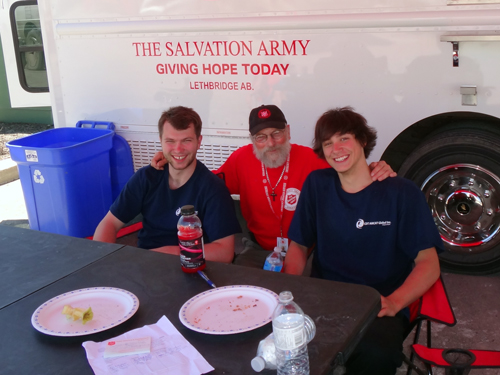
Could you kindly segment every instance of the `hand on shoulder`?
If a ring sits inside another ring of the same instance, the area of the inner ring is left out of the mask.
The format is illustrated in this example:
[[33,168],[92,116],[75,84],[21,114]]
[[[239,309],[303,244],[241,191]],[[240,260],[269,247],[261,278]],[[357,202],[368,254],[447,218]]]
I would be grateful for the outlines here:
[[389,177],[396,177],[397,173],[392,170],[392,168],[384,161],[382,160],[378,162],[372,162],[369,166],[371,173],[370,171],[371,178],[372,176],[372,181],[381,181]]
[[168,163],[167,159],[166,159],[161,151],[156,153],[150,163],[152,167],[158,170],[164,170],[164,166]]

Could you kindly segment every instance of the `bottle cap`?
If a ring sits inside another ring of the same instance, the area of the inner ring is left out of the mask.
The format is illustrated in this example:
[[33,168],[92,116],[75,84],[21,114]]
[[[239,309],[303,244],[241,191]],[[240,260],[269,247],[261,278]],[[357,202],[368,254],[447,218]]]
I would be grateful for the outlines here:
[[293,300],[293,296],[291,292],[289,291],[282,291],[279,295],[279,302],[282,303],[287,303],[292,301]]
[[266,362],[262,356],[257,356],[251,360],[251,366],[254,371],[259,372],[260,372],[265,369]]
[[192,205],[186,205],[181,207],[181,215],[193,215],[195,213],[194,206]]

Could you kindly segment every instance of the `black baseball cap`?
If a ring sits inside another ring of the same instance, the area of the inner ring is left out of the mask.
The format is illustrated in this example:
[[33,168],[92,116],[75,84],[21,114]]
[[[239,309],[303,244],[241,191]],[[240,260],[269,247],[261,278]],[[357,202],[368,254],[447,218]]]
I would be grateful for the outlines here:
[[249,130],[251,135],[254,135],[263,129],[270,128],[284,129],[286,127],[287,123],[286,119],[282,111],[275,105],[262,105],[258,107],[251,110],[249,118]]

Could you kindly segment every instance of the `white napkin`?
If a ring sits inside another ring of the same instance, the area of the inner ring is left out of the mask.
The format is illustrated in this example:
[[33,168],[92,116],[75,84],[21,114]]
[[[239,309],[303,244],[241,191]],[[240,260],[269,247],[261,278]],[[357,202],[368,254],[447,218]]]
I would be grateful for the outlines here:
[[[156,324],[148,325],[128,332],[124,334],[99,343],[87,341],[82,344],[86,351],[89,363],[96,375],[113,374],[141,375],[166,374],[200,375],[215,370],[188,341],[187,341],[164,315]],[[137,354],[113,358],[104,358],[103,354],[108,341],[147,337],[151,337],[151,353]]]

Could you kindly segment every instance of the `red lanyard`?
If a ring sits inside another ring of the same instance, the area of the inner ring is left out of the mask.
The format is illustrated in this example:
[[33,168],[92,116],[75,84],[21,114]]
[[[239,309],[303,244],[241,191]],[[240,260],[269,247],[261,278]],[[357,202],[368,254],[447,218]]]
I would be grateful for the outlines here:
[[[269,191],[267,184],[272,188],[266,172],[266,166],[261,162],[262,168],[262,175],[263,179],[264,189],[268,203],[272,211],[275,216],[280,222],[280,234],[283,238],[282,226],[282,222],[284,205],[286,188],[288,177],[289,168],[290,154],[287,157],[286,163],[284,167],[283,178],[283,184],[282,193],[280,197],[281,204],[280,207],[281,210],[280,215],[277,215],[273,207],[270,196]],[[276,187],[273,189],[276,189],[279,183],[279,179]]]

